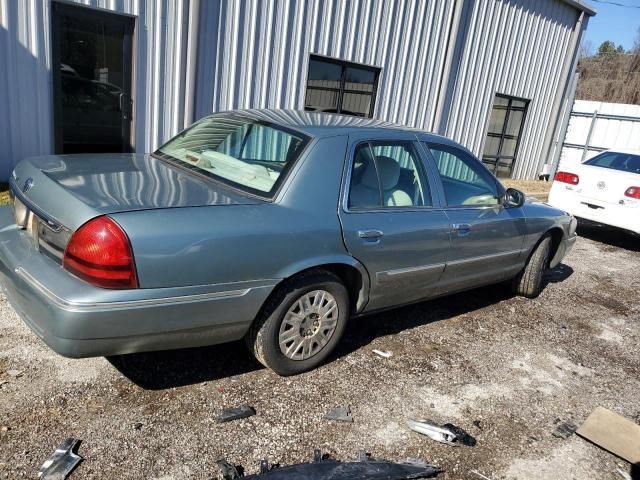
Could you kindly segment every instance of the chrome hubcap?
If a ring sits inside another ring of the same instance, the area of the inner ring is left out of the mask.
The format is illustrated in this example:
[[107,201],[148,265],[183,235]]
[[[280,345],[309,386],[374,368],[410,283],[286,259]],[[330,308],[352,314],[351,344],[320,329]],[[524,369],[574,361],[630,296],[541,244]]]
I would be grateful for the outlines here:
[[286,313],[280,327],[279,336],[279,346],[282,353],[287,357],[294,360],[304,360],[312,357],[325,347],[334,333],[337,325],[338,317],[338,306],[334,296],[324,290],[315,290],[304,294],[296,300]]

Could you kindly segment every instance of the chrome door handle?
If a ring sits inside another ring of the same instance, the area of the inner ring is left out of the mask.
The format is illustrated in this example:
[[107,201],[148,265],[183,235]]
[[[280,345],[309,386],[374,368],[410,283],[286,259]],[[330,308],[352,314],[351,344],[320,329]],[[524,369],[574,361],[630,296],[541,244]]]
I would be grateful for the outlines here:
[[471,230],[472,226],[471,225],[466,223],[461,223],[463,224],[453,224],[452,227],[452,231],[457,233],[460,236],[465,236],[469,234]]
[[377,240],[381,238],[384,234],[381,230],[374,229],[370,229],[368,230],[362,230],[358,231],[358,234],[359,238],[369,240]]

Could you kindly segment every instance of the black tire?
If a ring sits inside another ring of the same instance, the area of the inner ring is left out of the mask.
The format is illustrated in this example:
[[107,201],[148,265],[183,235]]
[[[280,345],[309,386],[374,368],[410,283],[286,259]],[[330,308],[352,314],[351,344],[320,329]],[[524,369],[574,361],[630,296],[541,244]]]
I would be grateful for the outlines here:
[[[338,277],[330,272],[322,270],[310,270],[284,282],[271,296],[264,305],[251,327],[245,338],[245,342],[258,361],[279,375],[286,376],[298,374],[315,368],[324,362],[334,349],[343,335],[349,316],[349,298],[347,290]],[[323,290],[331,294],[335,300],[338,309],[336,326],[329,340],[319,351],[309,358],[300,360],[296,360],[288,357],[281,351],[279,343],[279,334],[285,315],[294,304],[304,295],[315,290]]]
[[544,276],[549,266],[549,259],[552,239],[550,235],[546,235],[537,245],[530,256],[524,269],[513,279],[512,288],[515,294],[529,298],[535,298],[540,295],[544,287]]

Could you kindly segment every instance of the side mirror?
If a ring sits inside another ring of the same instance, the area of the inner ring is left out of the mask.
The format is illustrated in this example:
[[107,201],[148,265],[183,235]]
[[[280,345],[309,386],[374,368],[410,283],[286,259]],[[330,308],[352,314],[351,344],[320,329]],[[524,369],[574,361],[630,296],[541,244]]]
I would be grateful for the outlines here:
[[512,188],[508,188],[503,196],[502,203],[505,208],[518,208],[523,206],[525,202],[525,194],[517,189]]

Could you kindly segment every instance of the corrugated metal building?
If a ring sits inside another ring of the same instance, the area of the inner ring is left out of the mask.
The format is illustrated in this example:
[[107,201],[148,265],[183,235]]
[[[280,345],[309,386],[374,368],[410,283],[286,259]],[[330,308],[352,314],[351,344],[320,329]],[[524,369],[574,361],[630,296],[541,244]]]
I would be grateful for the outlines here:
[[500,175],[532,179],[543,169],[558,133],[558,120],[571,84],[579,41],[593,10],[578,0],[127,0],[0,0],[0,180],[6,180],[14,164],[25,156],[58,152],[131,150],[139,152],[150,151],[195,120],[213,111],[240,108],[278,108],[323,110],[382,119],[448,135],[466,145]]

